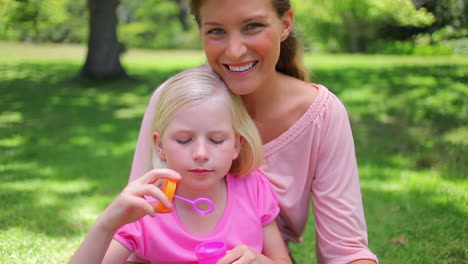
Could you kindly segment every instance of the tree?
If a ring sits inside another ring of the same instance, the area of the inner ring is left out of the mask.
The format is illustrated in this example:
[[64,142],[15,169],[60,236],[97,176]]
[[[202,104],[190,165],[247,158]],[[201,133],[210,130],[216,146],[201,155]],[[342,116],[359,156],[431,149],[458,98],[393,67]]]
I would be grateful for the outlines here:
[[298,23],[298,28],[301,34],[306,36],[311,35],[316,39],[318,39],[327,47],[324,49],[340,52],[365,52],[368,44],[378,39],[381,25],[392,24],[392,25],[422,27],[432,24],[435,17],[424,8],[417,9],[411,0],[292,0],[296,7],[298,19],[306,21],[305,23]]
[[430,26],[432,32],[445,27],[450,26],[456,29],[464,29],[468,28],[468,16],[466,15],[468,11],[468,2],[461,0],[413,0],[418,8],[425,8],[436,16],[436,21]]
[[63,29],[68,25],[70,16],[67,11],[68,6],[71,2],[68,0],[0,0],[0,38],[4,39],[39,42],[44,41],[60,41],[65,39],[67,31]]
[[118,21],[116,11],[119,1],[117,0],[88,0],[89,18],[89,27],[88,50],[86,60],[79,74],[78,79],[85,79],[97,80],[110,79],[119,79],[128,78],[127,74],[120,62],[120,55],[122,51],[122,45],[119,44],[116,30]]
[[178,13],[178,19],[182,27],[184,32],[188,31],[190,27],[188,20],[189,13],[189,9],[188,2],[185,0],[173,0],[177,5],[179,10]]

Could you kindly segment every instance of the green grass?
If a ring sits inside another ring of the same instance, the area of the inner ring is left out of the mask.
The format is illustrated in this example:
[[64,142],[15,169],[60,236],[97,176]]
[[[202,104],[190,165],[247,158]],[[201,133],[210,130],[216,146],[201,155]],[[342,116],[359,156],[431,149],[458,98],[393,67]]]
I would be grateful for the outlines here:
[[[81,46],[45,45],[28,45],[0,42],[0,201],[0,258],[2,263],[65,263],[77,247],[100,212],[126,184],[141,118],[152,90],[174,72],[205,61],[200,51],[131,51],[123,57],[123,63],[135,80],[106,83],[74,83],[69,81],[78,71],[84,60],[85,49]],[[468,263],[468,205],[468,183],[466,175],[468,160],[468,127],[466,122],[468,115],[468,57],[426,57],[327,55],[308,55],[305,62],[312,70],[315,82],[325,84],[341,98],[348,110],[352,123],[360,172],[363,198],[369,233],[369,245],[379,257],[382,263]],[[316,263],[313,221],[312,216],[303,243],[293,246],[294,254],[299,263]],[[405,243],[396,243],[393,239],[402,237]]]

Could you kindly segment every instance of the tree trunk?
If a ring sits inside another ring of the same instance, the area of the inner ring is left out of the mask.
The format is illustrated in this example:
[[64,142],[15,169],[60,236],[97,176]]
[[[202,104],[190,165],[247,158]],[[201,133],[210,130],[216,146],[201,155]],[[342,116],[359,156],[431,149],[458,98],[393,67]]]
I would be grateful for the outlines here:
[[117,19],[116,10],[119,0],[88,0],[89,18],[89,29],[88,50],[85,63],[80,72],[78,78],[83,79],[97,80],[112,79],[120,79],[129,78],[120,61],[121,46],[117,39],[116,26],[117,28]]
[[356,26],[356,20],[354,16],[348,11],[346,11],[341,14],[346,34],[345,35],[348,42],[348,50],[352,53],[358,53],[358,48],[359,30]]
[[174,0],[178,6],[179,11],[178,13],[178,17],[180,24],[181,22],[182,27],[185,32],[189,30],[189,25],[187,19],[189,15],[189,11],[188,2],[185,0]]

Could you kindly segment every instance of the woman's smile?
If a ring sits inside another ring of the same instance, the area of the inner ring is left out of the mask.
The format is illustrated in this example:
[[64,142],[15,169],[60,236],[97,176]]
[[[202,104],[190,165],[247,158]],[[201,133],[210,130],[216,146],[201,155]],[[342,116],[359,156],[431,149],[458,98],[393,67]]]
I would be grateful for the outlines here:
[[257,65],[258,61],[251,61],[253,62],[243,63],[234,63],[224,64],[225,67],[230,71],[236,73],[242,73],[247,72],[251,70]]

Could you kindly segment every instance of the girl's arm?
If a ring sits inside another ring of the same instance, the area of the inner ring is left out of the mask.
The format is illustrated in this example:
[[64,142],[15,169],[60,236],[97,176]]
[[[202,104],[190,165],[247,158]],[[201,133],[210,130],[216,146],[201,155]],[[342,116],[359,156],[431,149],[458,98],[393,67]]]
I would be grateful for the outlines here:
[[[109,230],[104,227],[99,218],[90,231],[81,245],[72,258],[69,263],[117,263],[125,263],[127,258],[131,252],[121,244],[114,240],[112,240],[114,234],[117,230]],[[103,262],[104,256],[105,260]]]
[[279,229],[275,221],[273,221],[263,227],[263,254],[255,251],[245,245],[240,245],[229,251],[226,256],[216,264],[227,264],[235,262],[237,263],[274,264],[291,264],[292,262],[289,256],[288,251],[280,233]]
[[125,263],[130,253],[130,251],[112,239],[119,227],[128,223],[134,222],[146,215],[154,216],[157,212],[155,204],[147,201],[143,196],[151,196],[160,201],[167,209],[172,209],[172,205],[162,191],[153,184],[157,179],[162,178],[180,180],[180,175],[174,171],[167,169],[155,169],[127,185],[124,189],[101,214],[81,245],[69,262],[70,264],[75,263],[88,263],[86,264],[103,263],[104,256],[107,263]]
[[[284,263],[291,264],[292,262],[289,255],[288,250],[281,235],[280,231],[275,221],[273,221],[267,225],[263,229],[263,240],[264,244],[263,249],[263,254],[273,260],[275,260],[271,263]],[[271,262],[263,262],[265,263],[269,263]]]

